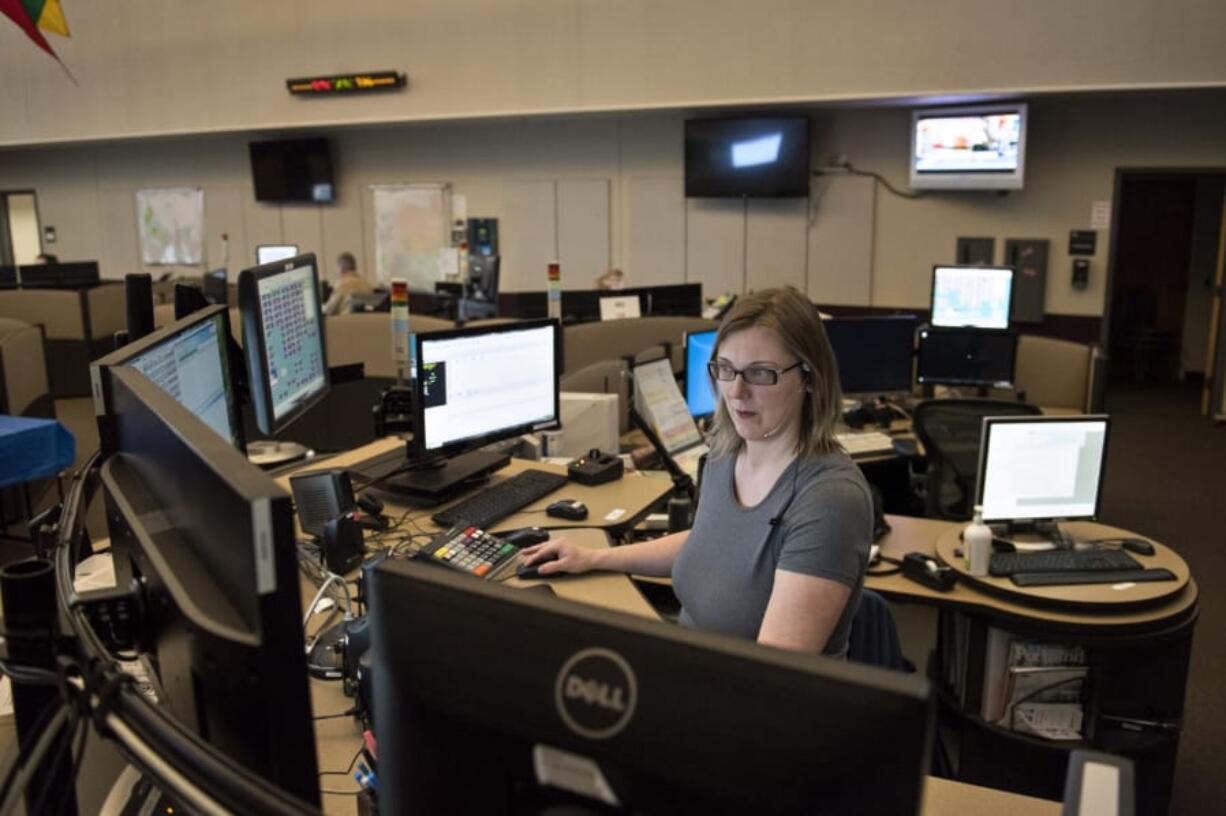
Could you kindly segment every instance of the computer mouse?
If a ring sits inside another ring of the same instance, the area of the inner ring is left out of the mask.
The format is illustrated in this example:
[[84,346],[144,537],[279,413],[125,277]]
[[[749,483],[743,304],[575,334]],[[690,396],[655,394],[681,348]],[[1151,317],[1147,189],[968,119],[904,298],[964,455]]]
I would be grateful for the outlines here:
[[1155,554],[1155,549],[1151,542],[1142,539],[1132,538],[1120,539],[1120,548],[1140,555],[1151,556]]
[[538,527],[531,527],[514,531],[503,537],[503,541],[512,545],[518,548],[522,548],[541,543],[548,540],[550,536],[548,531]]
[[539,567],[544,564],[557,559],[557,554],[555,553],[541,561],[531,565],[526,564],[522,564],[516,569],[516,577],[527,580],[546,579],[552,577],[557,574],[547,574],[543,575],[539,573]]
[[552,503],[545,509],[548,516],[578,521],[587,518],[588,514],[588,510],[585,504],[577,500],[569,499],[562,499]]

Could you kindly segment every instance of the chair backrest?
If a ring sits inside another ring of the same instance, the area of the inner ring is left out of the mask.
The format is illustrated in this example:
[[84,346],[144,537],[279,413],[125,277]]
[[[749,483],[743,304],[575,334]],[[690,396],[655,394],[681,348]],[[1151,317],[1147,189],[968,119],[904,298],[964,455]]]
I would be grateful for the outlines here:
[[24,289],[20,290],[7,290],[0,292],[0,317],[6,317],[30,324],[40,324],[44,326],[46,338],[54,340],[88,340],[86,329],[86,314],[83,294],[78,290],[42,289]]
[[[391,316],[389,312],[371,312],[336,315],[325,317],[325,336],[328,363],[331,367],[361,362],[365,364],[365,376],[370,377],[395,378],[397,369],[393,360],[391,338]],[[412,316],[411,327],[415,333],[426,333],[455,327],[452,321],[426,316]]]
[[958,519],[970,519],[975,494],[982,421],[987,416],[1039,415],[1041,410],[1032,404],[988,399],[938,399],[920,402],[912,412],[913,429],[924,448],[927,464],[925,499],[927,515],[931,517]]
[[568,392],[618,394],[619,435],[629,431],[629,399],[630,375],[626,363],[618,358],[594,363],[573,372],[565,373],[560,379],[560,390]]
[[901,671],[913,672],[916,666],[903,656],[892,610],[888,602],[880,595],[866,588],[861,591],[858,610],[853,618],[849,634],[847,658],[853,661]]
[[1027,401],[1035,405],[1087,411],[1091,395],[1091,381],[1094,346],[1060,339],[1032,335],[1020,335],[1018,339],[1015,380],[1018,389],[1025,392]]
[[[16,416],[33,415],[48,404],[49,381],[42,328],[11,319],[0,318],[0,413]],[[53,410],[50,418],[54,418]]]
[[718,328],[718,322],[695,317],[670,317],[662,316],[584,323],[565,326],[563,339],[564,373],[574,371],[596,362],[637,354],[666,342],[671,345],[673,370],[680,372],[684,364],[683,336],[686,332],[703,331]]

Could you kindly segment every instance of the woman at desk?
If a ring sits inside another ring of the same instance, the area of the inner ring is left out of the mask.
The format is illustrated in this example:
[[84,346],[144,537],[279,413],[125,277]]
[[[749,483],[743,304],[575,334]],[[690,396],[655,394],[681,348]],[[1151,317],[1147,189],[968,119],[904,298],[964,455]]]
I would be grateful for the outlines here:
[[836,362],[814,306],[793,287],[763,291],[739,298],[720,326],[709,368],[719,394],[710,453],[703,476],[697,515],[692,529],[645,542],[602,550],[586,549],[560,539],[524,549],[523,556],[543,574],[606,570],[671,577],[682,608],[681,623],[750,639],[775,647],[845,656],[851,620],[857,608],[872,535],[872,498],[862,473],[835,441],[834,429],[841,402]]

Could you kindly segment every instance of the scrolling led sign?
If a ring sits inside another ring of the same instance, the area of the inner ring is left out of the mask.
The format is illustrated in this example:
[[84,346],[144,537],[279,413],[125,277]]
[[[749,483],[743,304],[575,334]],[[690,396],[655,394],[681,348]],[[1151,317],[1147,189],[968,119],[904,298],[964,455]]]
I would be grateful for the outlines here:
[[394,90],[404,87],[407,81],[407,75],[392,71],[380,71],[328,76],[288,79],[285,84],[290,93],[295,95],[314,96],[373,92]]

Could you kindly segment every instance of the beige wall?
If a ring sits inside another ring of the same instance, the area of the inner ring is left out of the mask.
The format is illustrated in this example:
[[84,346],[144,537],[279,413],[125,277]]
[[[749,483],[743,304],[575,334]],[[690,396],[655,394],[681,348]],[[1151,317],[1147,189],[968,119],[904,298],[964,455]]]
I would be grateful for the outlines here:
[[[93,0],[65,7],[72,38],[49,37],[78,84],[12,24],[0,25],[0,145],[167,134],[660,107],[1069,90],[1221,86],[1226,83],[1221,33],[1226,29],[1226,4],[1218,0],[1035,0],[1020,2],[878,0],[862,3],[766,0],[367,0],[339,4],[330,0],[165,0],[137,3],[120,0]],[[292,76],[393,68],[409,74],[408,90],[390,95],[306,100],[289,97],[284,82]]]
[[[611,263],[625,268],[636,285],[701,280],[709,293],[792,281],[819,300],[899,307],[927,306],[932,264],[952,261],[957,235],[995,236],[1000,261],[1005,237],[1045,238],[1051,241],[1047,310],[1058,314],[1101,315],[1109,235],[1101,231],[1088,290],[1072,290],[1067,231],[1088,228],[1092,201],[1111,199],[1115,167],[1226,166],[1226,93],[1180,93],[1042,99],[1032,101],[1025,190],[1004,196],[982,192],[937,192],[917,200],[902,200],[879,188],[874,196],[849,202],[826,195],[804,202],[744,207],[741,202],[685,202],[680,193],[683,172],[682,113],[571,116],[496,122],[403,125],[334,131],[340,199],[334,206],[273,206],[253,201],[245,136],[200,136],[97,145],[0,151],[0,189],[37,189],[42,223],[56,227],[60,239],[54,250],[63,259],[99,258],[104,277],[139,270],[133,193],[142,187],[198,185],[204,188],[208,263],[220,264],[222,232],[230,235],[231,270],[251,264],[258,243],[294,243],[320,254],[328,268],[338,251],[353,250],[364,270],[374,264],[370,184],[447,181],[468,198],[468,214],[501,218],[504,248],[528,234],[523,213],[513,211],[518,189],[548,180],[608,180],[609,189],[607,238]],[[909,114],[905,108],[814,110],[814,165],[839,152],[859,168],[881,172],[896,185],[905,185]],[[804,237],[840,220],[869,226],[861,263],[822,272],[823,258]],[[506,290],[543,288],[541,269],[510,266],[503,271]],[[867,276],[851,301],[836,297],[837,275]],[[589,286],[590,280],[563,271],[568,286]],[[544,232],[554,241],[561,218]]]

